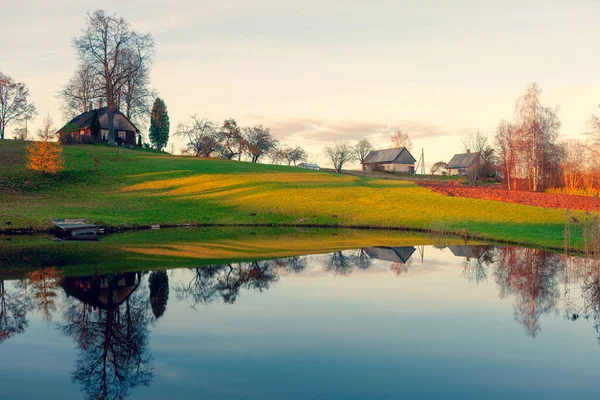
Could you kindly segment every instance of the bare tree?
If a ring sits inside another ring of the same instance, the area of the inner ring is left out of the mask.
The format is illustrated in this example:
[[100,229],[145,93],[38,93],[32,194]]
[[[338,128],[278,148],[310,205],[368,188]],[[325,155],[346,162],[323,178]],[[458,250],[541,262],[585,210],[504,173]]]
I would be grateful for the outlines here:
[[557,109],[542,106],[540,102],[541,89],[534,83],[527,87],[525,94],[517,100],[515,111],[516,125],[519,132],[519,155],[518,160],[528,182],[529,189],[536,191],[543,189],[550,183],[557,168],[555,143],[561,125],[558,116]]
[[220,137],[216,128],[216,124],[208,118],[201,118],[196,115],[192,115],[190,124],[179,123],[174,136],[183,138],[188,140],[187,146],[190,151],[197,157],[203,156],[209,158],[219,151],[221,146]]
[[373,146],[372,145],[369,141],[368,139],[361,139],[354,147],[354,152],[357,160],[361,163],[363,170],[365,169],[364,162],[365,159],[369,153],[373,150]]
[[61,101],[61,105],[65,119],[69,120],[84,112],[91,111],[98,102],[104,102],[104,95],[102,89],[102,83],[95,71],[89,63],[84,61],[78,67],[67,83],[57,92],[56,97]]
[[339,173],[341,172],[344,165],[355,160],[355,156],[352,148],[346,141],[340,142],[335,141],[333,146],[327,146],[325,149],[325,154],[332,163],[336,172]]
[[221,156],[226,159],[232,159],[236,156],[241,157],[245,147],[244,145],[245,141],[241,129],[238,125],[236,119],[230,118],[224,121],[219,133],[222,141],[221,152]]
[[80,37],[74,38],[73,44],[82,62],[89,64],[96,76],[101,79],[107,104],[108,126],[109,135],[108,139],[109,145],[115,145],[114,113],[118,106],[118,99],[128,82],[151,63],[154,50],[154,43],[152,37],[148,34],[140,34],[133,30],[125,20],[115,14],[111,15],[102,10],[98,10],[91,14],[88,14],[86,24]]
[[590,131],[586,132],[588,139],[590,147],[597,157],[600,155],[600,117],[596,116],[597,115],[592,114],[588,122],[588,126],[590,127]]
[[299,146],[294,147],[286,147],[284,150],[284,156],[287,162],[288,162],[288,166],[292,164],[296,166],[298,162],[307,160],[307,154],[305,150]]
[[435,163],[434,163],[430,170],[430,173],[433,175],[438,172],[446,168],[447,167],[447,163],[443,161],[439,161]]
[[5,135],[5,127],[11,123],[18,123],[31,118],[37,115],[37,110],[34,104],[29,103],[29,91],[25,83],[15,82],[14,79],[4,74],[0,70],[0,139],[4,139]]
[[[148,117],[151,113],[151,110],[154,99],[157,98],[157,93],[149,88],[149,65],[142,63],[141,67],[127,78],[122,88],[117,97],[117,108],[121,110],[131,120],[139,127],[146,127]],[[133,67],[138,61],[137,59],[138,55],[129,50],[124,57],[123,62]]]
[[409,133],[404,132],[400,130],[397,130],[391,137],[391,139],[393,146],[397,148],[404,147],[410,151],[411,149],[412,151],[412,142],[408,134]]
[[472,183],[476,182],[480,174],[482,165],[482,161],[481,159],[482,155],[488,146],[487,140],[487,136],[479,131],[475,132],[477,133],[470,132],[467,137],[463,139],[463,143],[464,151],[468,153],[472,152],[476,154],[475,159],[468,171],[468,174],[470,178]]
[[250,158],[252,163],[256,163],[263,156],[268,153],[277,145],[278,141],[268,128],[264,128],[261,124],[253,127],[247,127],[243,129],[246,145],[245,151]]
[[572,190],[585,187],[590,175],[594,175],[590,169],[593,169],[593,164],[588,161],[594,157],[590,155],[591,151],[585,143],[577,140],[569,140],[559,144],[562,156],[560,165],[562,176],[562,184],[564,188]]
[[502,120],[496,130],[494,141],[495,149],[499,159],[500,165],[504,173],[504,179],[506,179],[508,190],[516,189],[516,185],[514,181],[516,178],[516,158],[518,135],[516,127],[508,121]]
[[268,152],[268,155],[270,159],[271,164],[279,164],[285,161],[286,160],[286,156],[287,148],[285,147],[280,146],[276,146]]

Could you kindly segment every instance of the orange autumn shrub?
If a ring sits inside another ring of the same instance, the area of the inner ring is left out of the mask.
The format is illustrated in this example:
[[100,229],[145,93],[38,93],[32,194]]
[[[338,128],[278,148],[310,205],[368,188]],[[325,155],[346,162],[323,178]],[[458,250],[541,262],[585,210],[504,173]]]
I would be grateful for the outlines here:
[[54,137],[51,119],[48,117],[43,120],[43,126],[37,131],[41,141],[33,143],[27,146],[27,153],[28,169],[46,174],[57,174],[64,170],[64,161],[62,157],[62,144],[49,141]]
[[60,143],[52,142],[45,142],[35,142],[27,146],[27,152],[28,168],[31,170],[38,171],[47,174],[57,174],[64,170],[64,161],[62,157],[62,147]]

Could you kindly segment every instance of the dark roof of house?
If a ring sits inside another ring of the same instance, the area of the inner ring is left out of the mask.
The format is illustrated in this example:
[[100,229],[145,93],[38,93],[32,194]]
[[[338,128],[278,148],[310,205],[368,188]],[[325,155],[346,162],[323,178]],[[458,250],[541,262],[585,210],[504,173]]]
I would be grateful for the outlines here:
[[365,253],[371,258],[373,258],[393,262],[397,262],[406,263],[410,258],[416,249],[414,246],[405,246],[401,247],[370,247],[364,249]]
[[[85,112],[75,117],[61,128],[60,131],[64,130],[68,124],[73,124],[78,129],[82,129],[86,128],[90,126],[92,117],[95,111],[98,113],[98,118],[101,118],[107,111],[109,107],[103,107],[98,109]],[[123,116],[135,129],[137,133],[139,130],[124,114],[117,110],[113,114]],[[106,129],[106,126],[101,128]]]
[[416,160],[404,146],[399,148],[395,148],[382,150],[374,150],[369,153],[363,162],[364,164],[373,163],[389,163],[393,162],[403,154],[403,153],[409,157],[405,160],[401,160],[414,163]]
[[474,153],[468,153],[458,154],[454,155],[452,159],[448,163],[446,167],[447,169],[458,168],[469,168],[475,161],[479,156],[479,151]]

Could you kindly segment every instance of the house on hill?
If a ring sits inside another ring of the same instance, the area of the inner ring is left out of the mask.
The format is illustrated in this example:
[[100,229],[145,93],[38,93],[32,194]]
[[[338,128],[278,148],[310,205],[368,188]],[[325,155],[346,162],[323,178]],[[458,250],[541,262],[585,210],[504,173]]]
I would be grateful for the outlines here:
[[[84,143],[92,143],[95,141],[108,142],[108,118],[107,107],[97,109],[85,112],[77,116],[70,121],[57,132],[62,137],[68,125],[72,125],[75,130],[73,133],[75,140]],[[136,146],[136,135],[140,133],[138,129],[124,114],[115,110],[114,115],[115,142],[119,145],[124,146]],[[96,139],[91,136],[91,123],[94,112],[98,112],[98,117],[100,124],[100,136]]]
[[370,171],[376,171],[378,170],[394,172],[398,172],[410,174],[414,174],[416,160],[404,146],[399,148],[395,148],[382,150],[375,150],[370,152],[364,160],[362,164],[363,170]]
[[479,161],[480,152],[471,153],[469,149],[467,152],[462,154],[455,154],[451,160],[447,163],[446,170],[448,171],[448,175],[466,175],[470,167]]

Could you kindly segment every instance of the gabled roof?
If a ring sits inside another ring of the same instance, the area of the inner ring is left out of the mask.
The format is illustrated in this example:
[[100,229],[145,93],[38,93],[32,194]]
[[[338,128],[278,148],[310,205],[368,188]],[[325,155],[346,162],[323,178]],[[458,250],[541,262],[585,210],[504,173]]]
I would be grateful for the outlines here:
[[454,155],[452,159],[447,163],[446,169],[461,168],[469,168],[476,160],[479,156],[479,151],[474,153],[468,153],[458,154]]
[[[61,128],[60,131],[64,130],[68,124],[72,124],[79,129],[84,129],[90,126],[92,117],[95,111],[98,113],[98,118],[101,119],[103,115],[108,111],[108,107],[104,107],[98,109],[85,112],[75,117]],[[113,115],[120,115],[135,128],[135,131],[139,133],[139,130],[124,114],[117,110],[115,110]],[[101,126],[101,129],[108,129],[107,126]]]
[[410,258],[416,249],[414,246],[404,246],[402,247],[371,247],[363,249],[369,257],[386,261],[395,262],[406,263]]
[[363,162],[364,164],[373,163],[393,163],[404,151],[409,157],[409,159],[412,159],[412,162],[416,162],[416,160],[405,147],[399,147],[401,148],[396,148],[380,150],[374,150],[369,153]]

